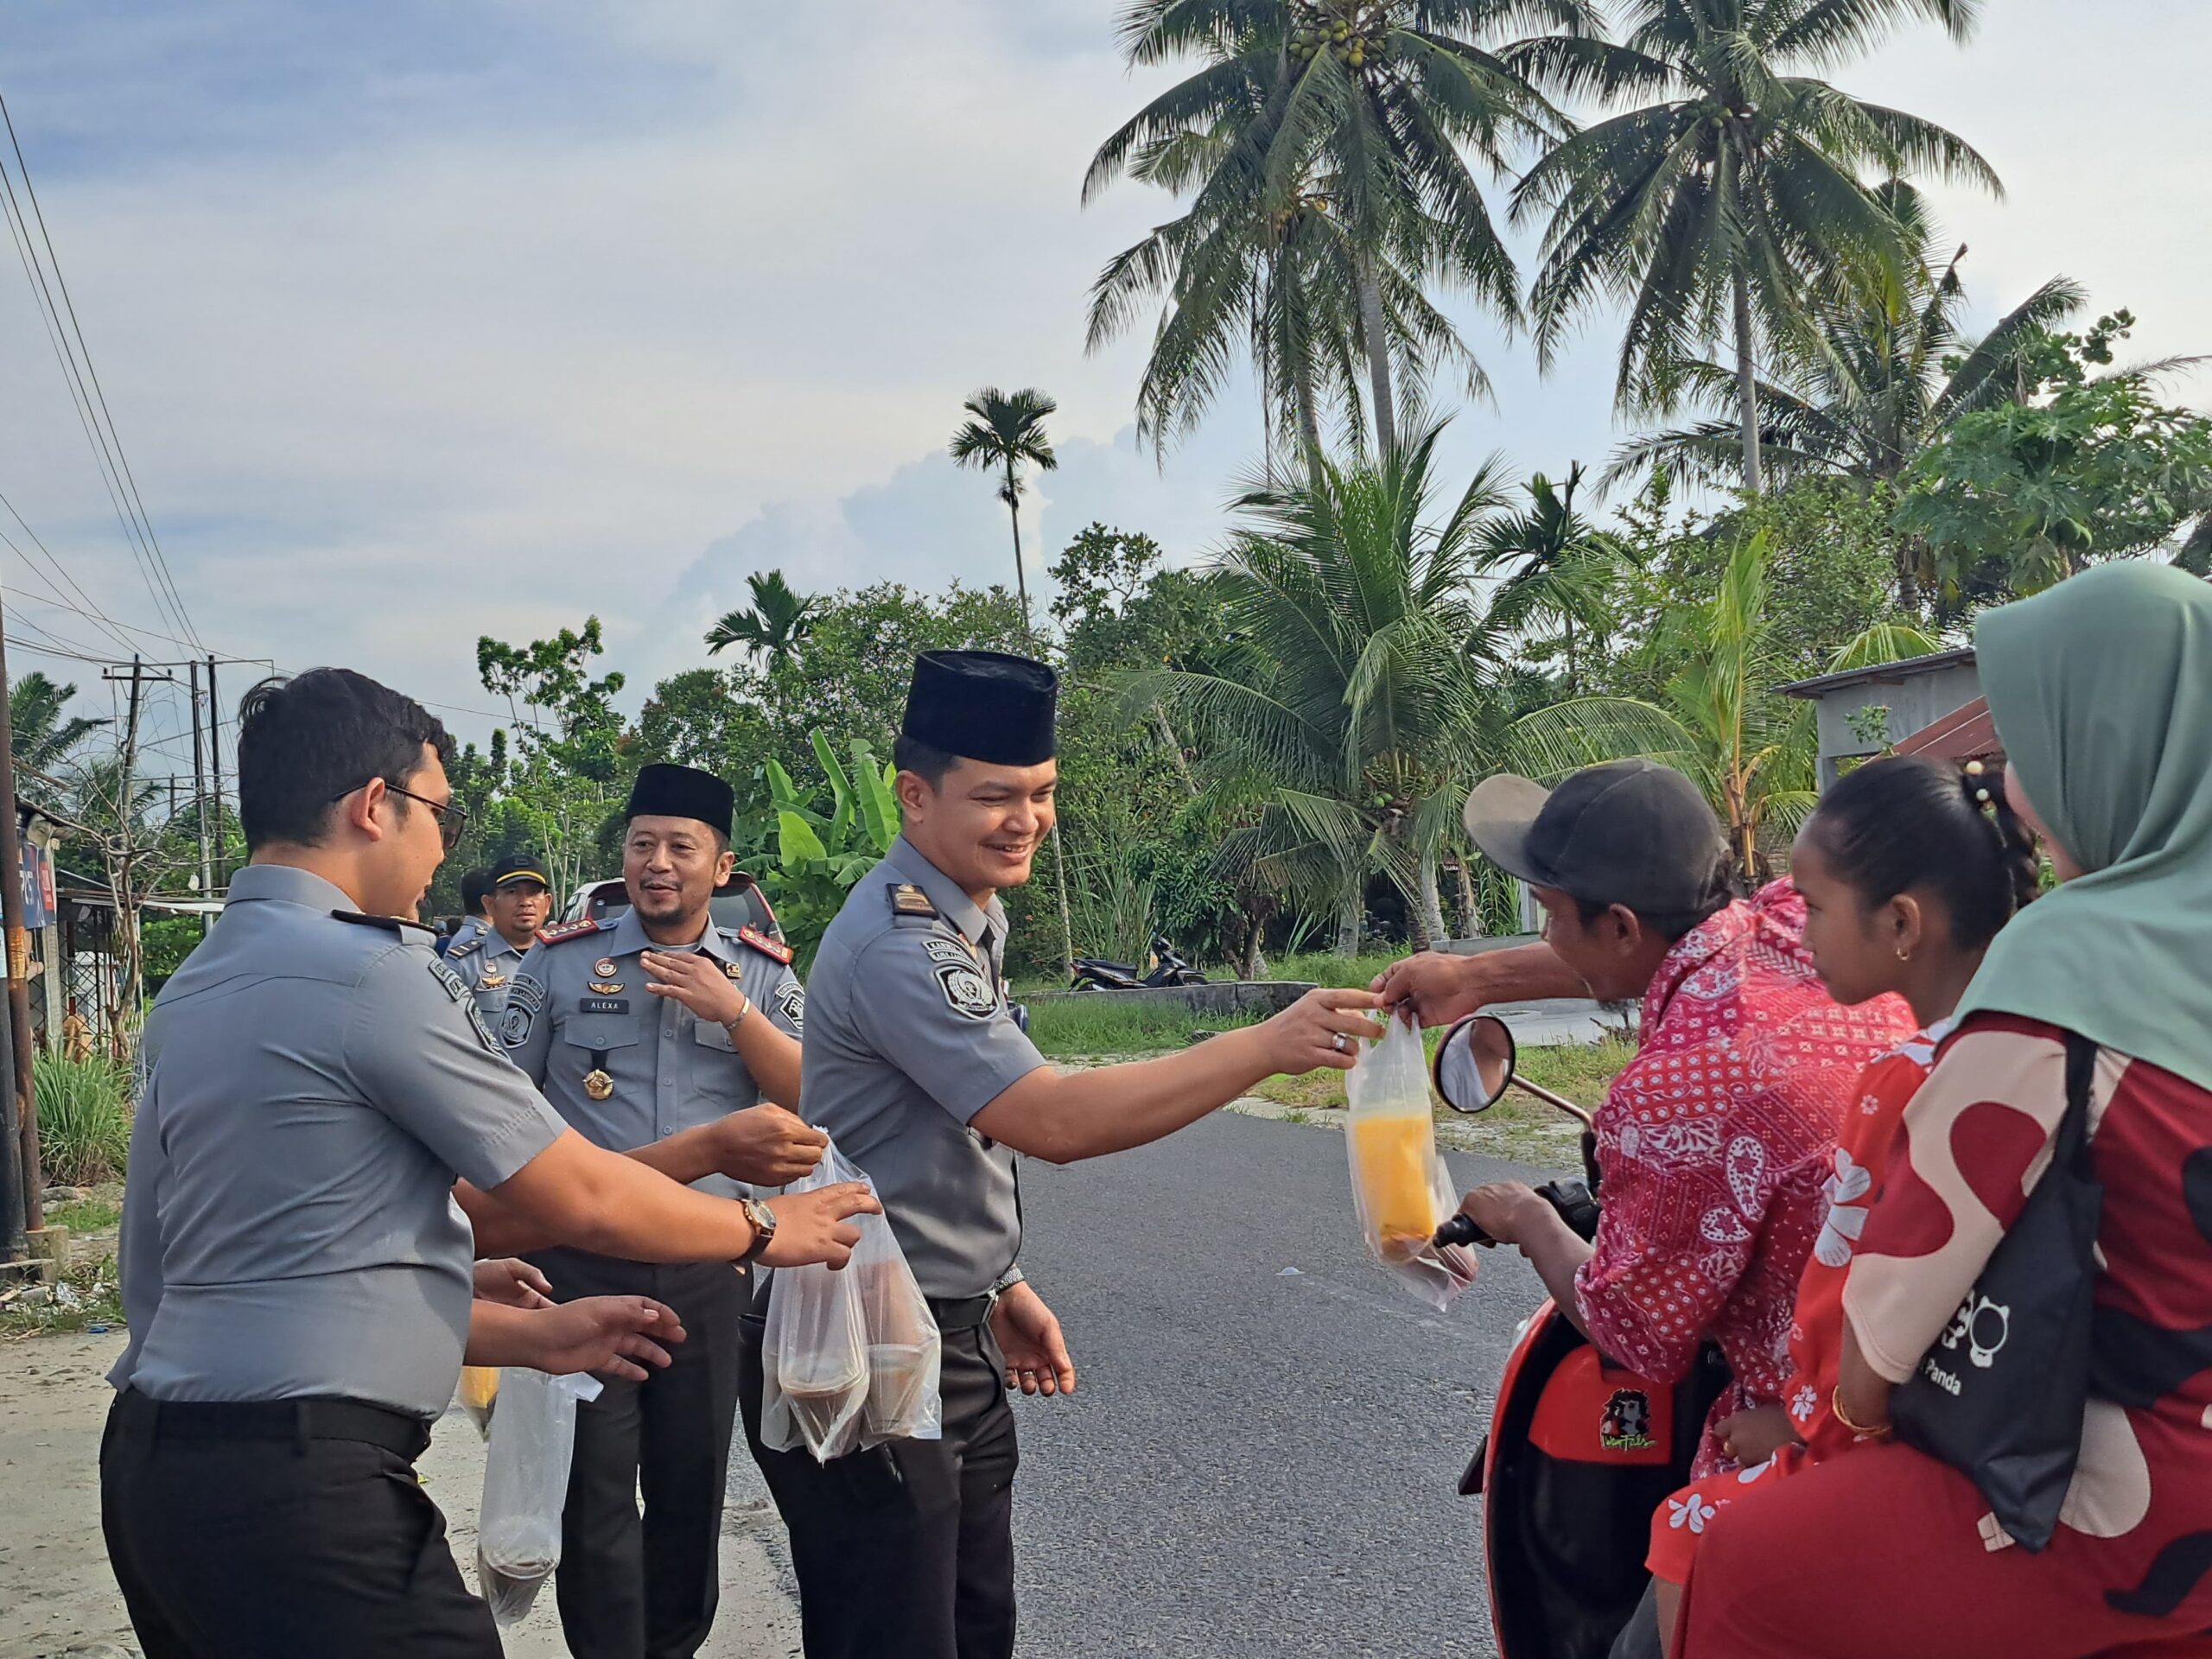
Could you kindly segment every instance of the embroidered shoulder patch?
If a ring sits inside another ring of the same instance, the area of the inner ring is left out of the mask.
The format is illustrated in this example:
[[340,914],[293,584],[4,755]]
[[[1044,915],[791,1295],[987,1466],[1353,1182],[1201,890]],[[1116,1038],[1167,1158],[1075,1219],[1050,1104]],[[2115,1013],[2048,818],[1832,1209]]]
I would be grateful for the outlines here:
[[996,991],[986,977],[970,963],[937,962],[931,966],[947,1003],[954,1012],[969,1020],[984,1021],[995,1018],[1001,1009]]
[[742,942],[781,964],[789,965],[796,955],[791,947],[749,925],[738,929],[738,938]]
[[548,945],[556,944],[568,940],[595,934],[601,931],[601,923],[585,918],[580,920],[542,929],[537,936],[537,943]]
[[443,961],[433,956],[429,963],[431,971],[452,1000],[462,1008],[480,1045],[491,1052],[500,1052],[502,1046],[486,1024],[466,981]]
[[772,995],[779,1010],[793,1028],[803,1033],[804,1011],[804,991],[800,982],[795,978],[783,980]]
[[543,982],[527,975],[518,975],[511,987],[504,1009],[499,1035],[506,1048],[520,1047],[528,1041],[536,1020],[546,1003],[547,993]]

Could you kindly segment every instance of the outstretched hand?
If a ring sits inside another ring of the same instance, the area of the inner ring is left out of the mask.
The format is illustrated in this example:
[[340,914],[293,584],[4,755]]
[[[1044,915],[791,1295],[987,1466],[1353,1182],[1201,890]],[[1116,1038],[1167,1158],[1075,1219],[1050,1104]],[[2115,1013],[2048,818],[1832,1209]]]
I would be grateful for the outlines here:
[[1374,993],[1352,988],[1323,988],[1310,991],[1262,1026],[1274,1071],[1294,1076],[1324,1067],[1347,1071],[1356,1061],[1362,1041],[1379,1035],[1382,1028],[1370,1012],[1381,1005]]
[[551,1286],[542,1271],[526,1261],[511,1257],[478,1261],[473,1268],[474,1295],[477,1300],[526,1309],[552,1306]]

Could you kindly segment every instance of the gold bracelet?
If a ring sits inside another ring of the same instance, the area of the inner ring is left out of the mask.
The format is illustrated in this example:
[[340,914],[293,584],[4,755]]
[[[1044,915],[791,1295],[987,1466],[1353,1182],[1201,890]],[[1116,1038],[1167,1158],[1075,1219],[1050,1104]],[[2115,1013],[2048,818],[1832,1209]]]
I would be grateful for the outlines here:
[[1841,1387],[1839,1383],[1833,1392],[1831,1402],[1832,1413],[1840,1425],[1853,1434],[1870,1439],[1885,1438],[1891,1434],[1893,1425],[1888,1422],[1874,1427],[1862,1426],[1853,1421],[1844,1408]]

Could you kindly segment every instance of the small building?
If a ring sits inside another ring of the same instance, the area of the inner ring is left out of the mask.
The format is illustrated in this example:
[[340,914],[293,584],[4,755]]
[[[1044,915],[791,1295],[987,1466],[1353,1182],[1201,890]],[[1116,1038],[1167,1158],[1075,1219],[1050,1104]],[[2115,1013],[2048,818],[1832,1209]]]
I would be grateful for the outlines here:
[[1819,784],[1823,791],[1834,785],[1847,762],[1879,754],[1928,731],[1968,705],[1980,702],[1983,718],[1987,719],[1972,647],[1813,677],[1778,688],[1785,695],[1802,698],[1816,704]]

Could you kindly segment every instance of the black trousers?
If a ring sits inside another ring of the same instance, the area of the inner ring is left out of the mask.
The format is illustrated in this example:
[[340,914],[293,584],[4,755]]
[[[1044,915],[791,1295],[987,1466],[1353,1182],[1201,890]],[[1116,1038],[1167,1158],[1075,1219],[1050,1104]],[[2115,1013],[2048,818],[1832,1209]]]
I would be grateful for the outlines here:
[[601,1397],[580,1407],[556,1587],[564,1633],[574,1659],[691,1659],[710,1634],[718,1603],[721,1527],[739,1382],[739,1320],[749,1303],[749,1280],[727,1264],[641,1265],[566,1249],[533,1256],[562,1301],[600,1294],[643,1294],[664,1301],[682,1319],[688,1338],[671,1350],[673,1363],[641,1383],[606,1378]]
[[1019,1460],[1014,1420],[1004,1393],[1002,1357],[985,1326],[944,1331],[942,1373],[944,1439],[933,1442],[903,1440],[819,1465],[807,1451],[771,1452],[760,1444],[762,1321],[746,1323],[742,1404],[748,1441],[789,1532],[800,1590],[806,1659],[1011,1659],[1016,1638],[1011,1491]]
[[467,1592],[448,1544],[442,1518],[413,1470],[429,1430],[411,1417],[353,1402],[164,1406],[126,1389],[112,1405],[100,1448],[102,1526],[111,1561],[145,1659],[500,1659],[501,1645],[486,1605]]

